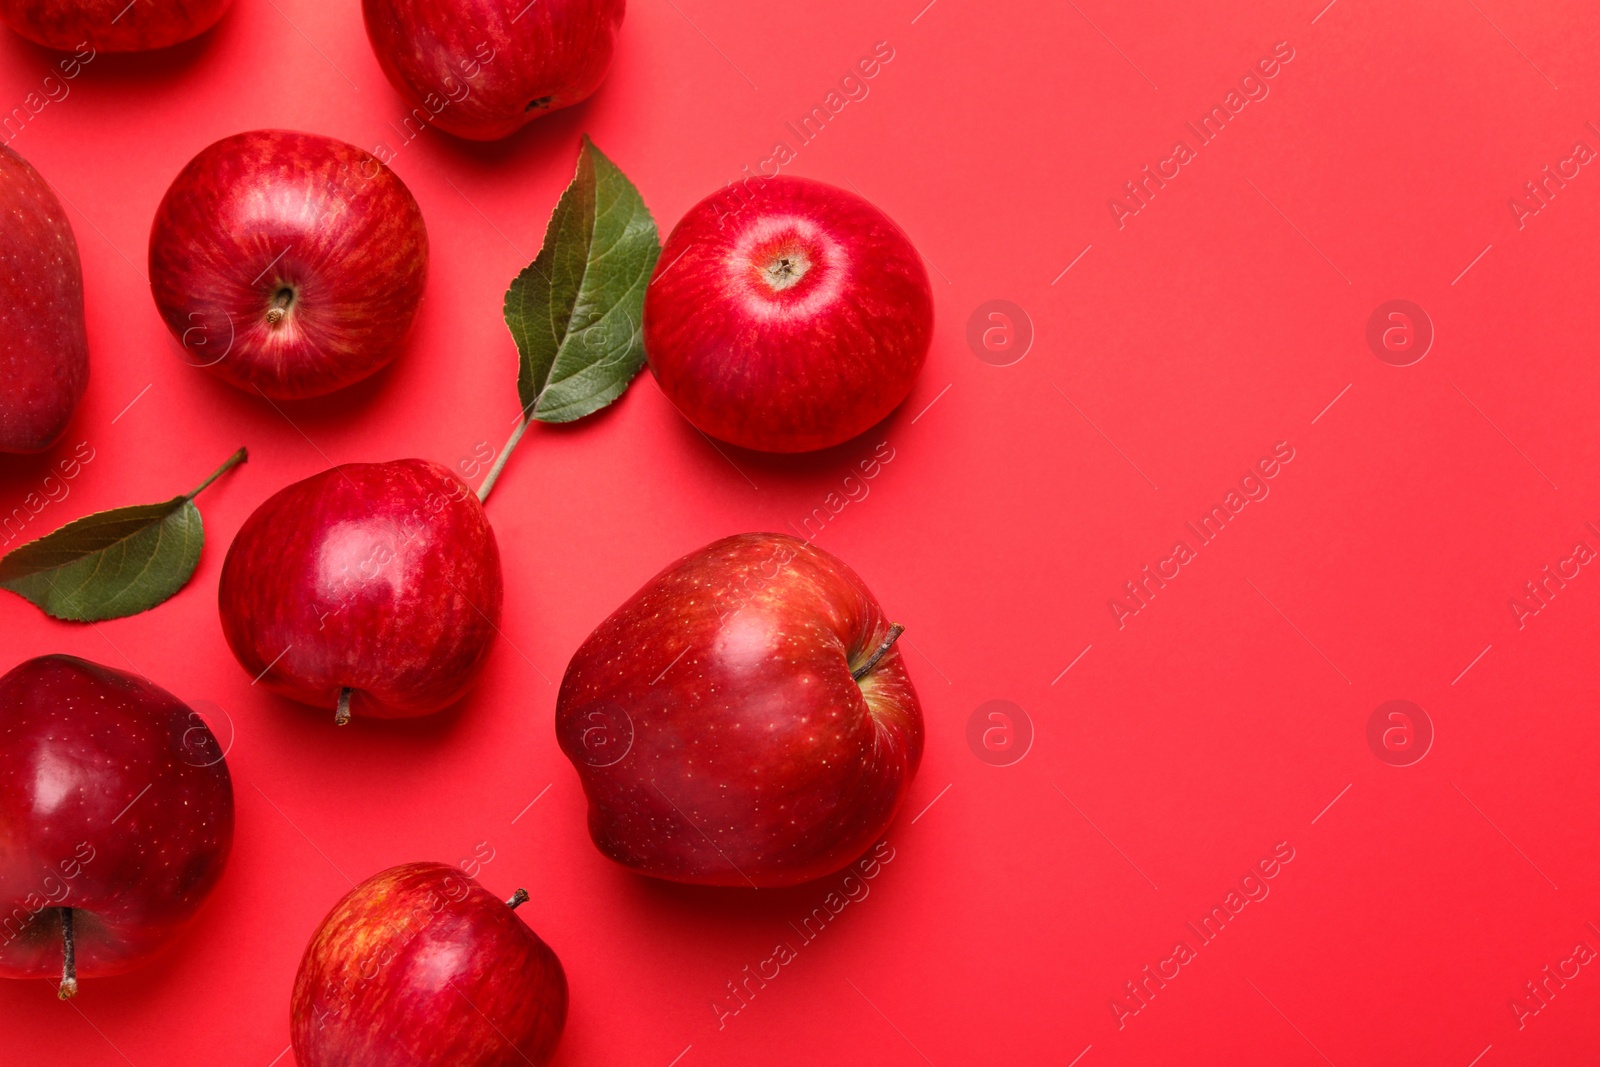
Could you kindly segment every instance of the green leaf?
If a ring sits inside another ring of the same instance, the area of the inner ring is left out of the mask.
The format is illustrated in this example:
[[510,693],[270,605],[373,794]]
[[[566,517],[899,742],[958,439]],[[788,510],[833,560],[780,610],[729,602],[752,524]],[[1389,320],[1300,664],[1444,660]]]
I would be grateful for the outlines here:
[[193,492],[161,503],[118,508],[82,517],[39,539],[23,545],[0,559],[0,585],[26,598],[53,617],[86,623],[141,613],[169,599],[188,582],[197,565],[204,540],[203,523],[193,498],[224,472],[248,458],[242,448]]
[[506,293],[503,315],[520,352],[518,387],[525,417],[545,422],[572,422],[604,407],[619,397],[643,365],[642,312],[645,289],[661,251],[657,228],[636,187],[585,137],[581,146],[575,178],[561,196],[548,225],[542,249],[534,261],[517,276]]

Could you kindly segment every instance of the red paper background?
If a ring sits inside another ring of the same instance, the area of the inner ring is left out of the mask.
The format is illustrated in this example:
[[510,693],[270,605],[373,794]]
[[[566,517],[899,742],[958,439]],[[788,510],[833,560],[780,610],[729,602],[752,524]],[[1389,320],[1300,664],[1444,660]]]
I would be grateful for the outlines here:
[[[371,56],[355,1],[242,0],[211,35],[161,56],[98,57],[11,140],[67,199],[85,263],[93,381],[66,440],[50,458],[5,460],[0,499],[7,512],[40,486],[48,463],[86,441],[95,459],[26,529],[30,537],[90,511],[187,490],[242,442],[252,460],[200,498],[210,539],[193,584],[155,612],[91,627],[53,623],[17,597],[0,596],[7,661],[60,650],[139,671],[200,707],[232,750],[238,841],[224,880],[192,933],[156,964],[58,1004],[47,982],[0,982],[0,1059],[15,1064],[287,1064],[287,995],[305,937],[349,883],[400,861],[494,854],[479,876],[493,891],[533,890],[523,913],[565,960],[574,1001],[558,1064],[1399,1063],[1457,1067],[1578,1062],[1600,1050],[1600,972],[1588,965],[1520,1022],[1510,1002],[1583,943],[1600,950],[1595,642],[1600,633],[1600,580],[1586,566],[1522,626],[1508,603],[1582,541],[1600,549],[1593,286],[1600,253],[1600,171],[1588,164],[1522,225],[1508,202],[1581,141],[1600,150],[1600,18],[1591,3],[1288,1],[1178,4],[634,0],[608,83],[593,100],[490,147],[396,133],[405,109]],[[634,179],[665,231],[698,198],[755,167],[878,41],[895,56],[785,170],[857,188],[903,224],[933,267],[939,322],[929,365],[904,408],[862,439],[819,456],[777,460],[713,447],[678,417],[646,374],[611,411],[574,428],[532,430],[489,505],[508,571],[505,634],[471,698],[431,722],[346,728],[252,687],[221,639],[214,595],[224,548],[249,511],[280,486],[337,462],[417,455],[452,464],[504,439],[516,415],[515,352],[498,314],[505,284],[533,256],[585,130]],[[881,441],[895,458],[813,537],[856,567],[900,622],[929,727],[926,761],[888,838],[895,858],[813,943],[790,929],[837,887],[833,880],[782,892],[709,892],[651,883],[609,865],[587,841],[580,790],[552,735],[555,681],[586,632],[666,562],[725,533],[799,525]],[[154,206],[182,164],[216,137],[273,125],[388,146],[429,221],[434,253],[427,300],[409,350],[375,380],[320,402],[273,408],[183,364],[149,297],[143,264]],[[1269,487],[1122,627],[1107,604],[1280,441],[1294,450]],[[1294,50],[1268,87],[1120,228],[1107,204],[1282,41]],[[1141,1010],[1120,1020],[1110,1004],[1282,841],[1295,858]],[[1365,341],[1368,316],[1391,298],[1419,303],[1436,331],[1425,359],[1404,368],[1380,361]],[[1392,767],[1368,748],[1367,719],[1391,698],[1424,708],[1436,737],[1420,763]],[[968,317],[994,298],[1023,307],[1035,336],[1020,362],[995,367],[968,347]],[[1022,761],[997,768],[968,747],[968,718],[994,698],[1022,707],[1035,735]],[[0,105],[23,104],[57,57],[0,33]],[[711,1002],[785,939],[799,956],[720,1027]]]

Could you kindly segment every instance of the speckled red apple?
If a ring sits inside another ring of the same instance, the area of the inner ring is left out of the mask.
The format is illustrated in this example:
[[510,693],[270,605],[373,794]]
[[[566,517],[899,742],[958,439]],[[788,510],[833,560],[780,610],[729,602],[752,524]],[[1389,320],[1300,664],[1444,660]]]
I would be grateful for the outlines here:
[[625,0],[363,0],[362,7],[369,40],[388,79],[413,107],[413,120],[474,141],[505,138],[537,118],[587,99],[601,85],[611,65],[615,36],[624,18]]
[[429,242],[420,209],[407,187],[372,155],[335,139],[294,131],[264,130],[233,135],[208,146],[184,167],[162,199],[152,226],[149,251],[150,283],[155,302],[188,363],[205,368],[235,386],[276,399],[300,399],[335,391],[375,373],[397,355],[417,313],[425,287]]
[[62,998],[76,994],[78,979],[121,973],[149,959],[186,927],[223,872],[233,837],[233,792],[224,754],[202,719],[173,695],[138,676],[69,656],[53,655],[27,660],[0,679],[0,977],[59,978]]
[[865,851],[891,822],[917,769],[924,739],[920,707],[895,640],[899,635],[859,576],[830,554],[783,534],[745,534],[721,540],[685,557],[656,576],[598,627],[576,652],[561,683],[556,714],[557,740],[577,771],[589,803],[589,832],[602,854],[643,873],[680,882],[763,888],[807,881],[840,869]]
[[707,434],[746,448],[775,452],[805,452],[839,444],[878,423],[906,398],[929,351],[933,325],[932,294],[924,264],[907,236],[881,211],[855,194],[806,178],[756,179],[713,194],[689,210],[668,237],[647,290],[642,321],[647,359],[663,392],[690,422]]
[[477,496],[447,468],[422,459],[341,465],[286,487],[259,506],[240,529],[226,555],[219,586],[219,609],[226,640],[244,670],[266,688],[294,700],[338,712],[338,717],[408,718],[435,713],[459,699],[476,678],[497,636],[503,593],[500,559],[494,534]]
[[541,1067],[551,1058],[564,1026],[569,999],[565,974],[556,954],[513,911],[529,897],[522,889],[503,902],[459,870],[439,863],[411,863],[386,870],[357,886],[333,908],[309,942],[295,980],[291,1005],[291,1038],[298,1067]]
[[97,51],[130,52],[169,47],[197,36],[213,26],[229,8],[233,0],[40,0],[0,0],[0,17],[14,31],[36,43],[59,50],[74,50],[86,45]]
[[61,437],[87,385],[88,355],[81,266],[77,244],[62,205],[42,176],[12,149],[0,145],[0,295],[0,418],[0,452],[35,453],[47,449]]

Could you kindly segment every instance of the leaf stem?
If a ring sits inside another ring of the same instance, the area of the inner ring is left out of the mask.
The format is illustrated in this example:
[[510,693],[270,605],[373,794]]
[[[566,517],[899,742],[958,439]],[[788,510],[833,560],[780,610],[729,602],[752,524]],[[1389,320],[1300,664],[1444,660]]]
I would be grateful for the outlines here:
[[879,662],[887,653],[904,631],[905,627],[900,624],[892,624],[885,639],[862,665],[852,671],[852,678],[859,681],[874,669]]
[[347,725],[350,721],[351,717],[350,705],[353,692],[351,687],[343,687],[339,693],[336,711],[335,724],[339,726]]
[[248,459],[248,453],[246,448],[242,446],[231,456],[202,483],[187,495],[187,499],[191,500],[225,473]]
[[526,889],[522,888],[518,888],[511,897],[506,902],[507,906],[513,910],[529,900],[530,896]]
[[532,420],[525,413],[520,419],[497,459],[477,491],[480,502],[485,502],[509,459]]

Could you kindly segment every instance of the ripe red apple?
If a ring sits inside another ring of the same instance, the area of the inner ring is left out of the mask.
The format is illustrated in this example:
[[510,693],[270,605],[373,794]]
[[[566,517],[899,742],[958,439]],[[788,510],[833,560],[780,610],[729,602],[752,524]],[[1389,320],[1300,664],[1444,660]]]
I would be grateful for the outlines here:
[[100,52],[133,52],[167,47],[194,38],[216,24],[233,0],[125,0],[0,0],[0,18],[16,32],[35,43],[59,50],[74,50],[85,44]]
[[543,1067],[555,1049],[565,1022],[569,997],[564,971],[555,953],[512,911],[529,898],[520,888],[508,902],[499,900],[458,869],[437,863],[410,863],[379,873],[355,888],[331,910],[308,944],[293,987],[290,1035],[298,1067]]
[[645,355],[663,392],[689,421],[707,434],[743,447],[770,452],[804,452],[839,444],[878,423],[906,398],[926,357],[932,338],[933,304],[927,273],[915,248],[891,219],[861,197],[816,181],[783,177],[754,180],[707,197],[686,214],[667,239],[646,294],[643,316]]
[[624,18],[624,0],[396,0],[363,0],[363,12],[370,43],[388,79],[412,106],[415,120],[467,139],[484,141],[505,138],[535,119],[588,98],[601,85],[611,65],[615,35]]
[[341,725],[352,713],[379,718],[419,717],[438,711],[459,699],[477,675],[497,635],[503,594],[500,559],[495,535],[475,494],[447,468],[422,459],[344,464],[288,486],[260,505],[239,530],[225,558],[218,591],[224,636],[243,668],[269,690],[303,703],[337,710]]
[[272,399],[298,399],[329,393],[373,374],[395,356],[416,315],[425,284],[429,242],[420,209],[407,187],[372,155],[330,137],[290,131],[268,130],[234,134],[203,149],[176,177],[157,210],[150,237],[149,268],[154,302],[189,360],[238,387],[257,390]]
[[76,241],[62,205],[40,174],[12,149],[0,145],[0,291],[6,295],[0,302],[0,452],[33,453],[47,449],[61,437],[88,382],[88,359],[81,266]]
[[27,660],[0,678],[0,910],[0,976],[15,978],[61,977],[60,997],[76,994],[78,978],[119,974],[149,959],[189,923],[222,874],[233,836],[233,791],[223,751],[201,718],[173,695],[138,676],[69,656],[53,655]]
[[882,834],[899,807],[920,761],[924,735],[920,707],[895,641],[902,628],[889,623],[873,595],[842,561],[792,536],[746,533],[721,540],[687,556],[657,575],[599,626],[574,655],[560,686],[556,717],[557,739],[578,773],[588,799],[590,834],[602,853],[635,871],[674,881],[727,886],[779,887],[828,875],[854,860]]

